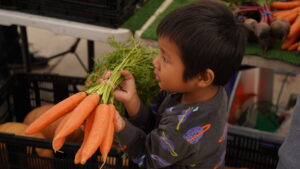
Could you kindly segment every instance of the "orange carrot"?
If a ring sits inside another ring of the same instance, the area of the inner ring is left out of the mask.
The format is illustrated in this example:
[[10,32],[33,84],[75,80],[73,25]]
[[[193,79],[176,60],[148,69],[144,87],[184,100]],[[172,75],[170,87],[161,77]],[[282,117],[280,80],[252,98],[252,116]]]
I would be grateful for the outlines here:
[[85,122],[84,131],[84,137],[83,142],[81,146],[77,152],[75,156],[74,162],[75,164],[79,164],[81,160],[81,156],[82,150],[84,146],[86,143],[86,141],[90,132],[94,119],[95,113],[95,111],[93,111],[87,118]]
[[286,38],[282,44],[281,47],[281,49],[286,50],[296,41],[298,37],[294,36],[295,37]]
[[273,16],[275,16],[277,18],[282,18],[284,16],[288,15],[290,12],[290,10],[283,10],[279,11],[272,11]]
[[300,7],[295,7],[297,8],[289,9],[290,10],[277,11],[279,12],[274,14],[275,17],[280,19],[284,19],[288,21],[289,21],[289,22],[291,25],[297,16],[297,12],[298,14],[300,11]]
[[297,50],[300,44],[300,42],[297,42],[293,44],[288,48],[289,51],[296,50]]
[[[65,138],[67,137],[63,137],[61,138],[56,140],[52,142],[52,147],[55,152],[59,150],[63,145],[65,141]],[[68,114],[62,119],[58,125],[55,130],[54,136],[56,136],[62,128],[63,126],[70,117],[71,115],[71,113]]]
[[296,12],[292,12],[294,13],[291,13],[281,19],[285,19],[287,21],[292,25],[293,23],[296,19],[298,15],[298,13]]
[[65,137],[70,134],[75,130],[80,127],[80,126],[91,112],[94,110],[98,103],[99,103],[100,97],[98,94],[90,94],[75,108],[71,114],[71,116],[67,121],[59,133],[55,136],[53,140],[58,139],[62,137]]
[[95,116],[94,121],[87,140],[85,145],[82,150],[81,159],[81,164],[85,164],[88,159],[94,154],[102,143],[105,136],[106,135],[109,122],[108,118],[109,119],[111,115],[111,113],[109,107],[107,104],[101,104],[99,105],[98,105],[95,111]]
[[109,106],[110,110],[109,111],[111,114],[110,119],[107,120],[109,120],[109,124],[107,132],[107,135],[100,146],[100,150],[102,155],[102,160],[105,162],[107,158],[107,156],[111,148],[113,142],[114,130],[114,124],[115,112],[116,114],[114,105],[110,104]]
[[69,97],[58,103],[51,108],[40,116],[32,123],[29,125],[25,132],[27,133],[25,134],[32,134],[38,132],[51,123],[67,113],[71,111],[86,97],[86,93],[84,92],[79,92]]
[[287,37],[292,38],[290,37],[296,36],[298,37],[300,33],[300,14],[297,14],[297,17],[293,24],[291,26],[290,31]]
[[280,9],[291,9],[297,7],[299,7],[300,5],[300,1],[294,1],[282,2],[276,1],[278,2],[273,2],[270,4],[271,8]]

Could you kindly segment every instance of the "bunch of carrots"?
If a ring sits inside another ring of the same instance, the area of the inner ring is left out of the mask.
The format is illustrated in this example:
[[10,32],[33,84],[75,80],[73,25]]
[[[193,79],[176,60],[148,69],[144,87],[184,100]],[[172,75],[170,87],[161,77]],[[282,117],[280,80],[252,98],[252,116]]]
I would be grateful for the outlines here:
[[26,129],[26,133],[30,134],[35,133],[41,130],[45,127],[61,117],[66,114],[67,114],[57,127],[55,131],[55,135],[52,144],[54,151],[59,151],[62,147],[65,141],[66,137],[76,130],[84,123],[84,137],[83,142],[80,148],[76,153],[74,163],[77,164],[85,164],[88,159],[100,148],[102,156],[102,160],[105,161],[109,152],[113,141],[114,127],[115,108],[113,104],[109,104],[104,98],[100,99],[100,95],[101,96],[107,95],[105,88],[107,89],[109,85],[103,83],[98,86],[102,86],[102,90],[98,91],[104,91],[99,93],[88,90],[84,92],[80,92],[73,95],[69,97],[55,105],[50,109],[40,116]]
[[99,104],[100,99],[100,95],[96,93],[79,92],[71,96],[55,105],[50,109],[43,114],[38,118],[26,129],[26,133],[30,134],[35,133],[41,130],[48,125],[58,119],[63,115],[67,114],[57,127],[55,131],[55,135],[52,144],[54,150],[57,151],[62,148],[66,138],[69,135],[81,126],[81,124],[84,124],[84,139],[82,144],[80,148],[77,152],[75,158],[75,163],[78,164],[78,163],[85,164],[88,159],[97,151],[97,148],[100,148],[103,160],[105,161],[113,141],[114,125],[115,107],[111,104],[101,103]]
[[53,122],[66,114],[67,114],[57,127],[55,131],[55,135],[52,144],[54,151],[59,151],[62,147],[65,141],[65,138],[82,125],[84,125],[84,138],[81,146],[75,155],[74,164],[85,164],[86,162],[99,148],[102,155],[103,165],[104,165],[112,145],[114,132],[114,121],[116,110],[114,104],[113,91],[115,87],[119,86],[123,78],[119,72],[122,70],[127,70],[133,67],[144,66],[140,64],[145,62],[145,56],[140,56],[139,45],[137,42],[135,47],[131,48],[131,51],[125,55],[121,63],[117,65],[111,73],[111,76],[103,82],[93,86],[85,91],[79,92],[63,100],[55,105],[39,117],[32,123],[29,126],[26,130],[26,134],[32,134],[41,130]]
[[300,43],[299,39],[300,35],[300,0],[293,0],[291,1],[285,1],[287,2],[280,1],[272,2],[270,6],[273,10],[273,14],[276,18],[285,20],[289,22],[291,26],[290,29],[289,33],[284,41],[281,46],[281,49],[286,50],[292,51],[295,50],[300,51]]

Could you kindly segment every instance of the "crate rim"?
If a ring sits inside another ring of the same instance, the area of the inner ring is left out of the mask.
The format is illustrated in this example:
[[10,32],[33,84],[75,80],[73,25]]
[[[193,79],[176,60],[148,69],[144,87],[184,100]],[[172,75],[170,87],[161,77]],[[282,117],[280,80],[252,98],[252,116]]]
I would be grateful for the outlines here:
[[274,143],[278,144],[282,144],[285,138],[281,136],[277,135],[273,133],[268,132],[255,129],[246,127],[229,124],[228,125],[228,131],[232,134],[238,135],[251,138],[258,140],[268,141]]

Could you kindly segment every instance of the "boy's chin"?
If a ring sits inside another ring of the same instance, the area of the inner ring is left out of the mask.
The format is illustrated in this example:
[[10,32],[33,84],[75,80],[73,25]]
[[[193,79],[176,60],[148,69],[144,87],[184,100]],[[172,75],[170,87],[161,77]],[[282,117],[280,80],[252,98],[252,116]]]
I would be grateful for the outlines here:
[[160,90],[161,91],[173,92],[175,91],[173,91],[169,88],[164,87],[164,86],[159,84]]
[[158,84],[161,90],[164,90],[162,89],[163,87],[159,81],[158,80]]
[[159,86],[161,91],[166,91],[166,90],[162,84],[161,86],[161,84],[158,80],[158,84]]
[[177,92],[175,89],[167,85],[162,84],[159,80],[158,82],[158,86],[159,85],[161,91],[175,92]]

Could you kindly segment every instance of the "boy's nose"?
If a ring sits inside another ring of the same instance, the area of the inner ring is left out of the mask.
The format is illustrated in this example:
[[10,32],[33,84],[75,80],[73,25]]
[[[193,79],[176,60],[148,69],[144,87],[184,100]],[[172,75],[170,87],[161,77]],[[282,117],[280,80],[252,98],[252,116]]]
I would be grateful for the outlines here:
[[157,63],[158,57],[157,56],[153,59],[152,63],[155,69],[156,67],[157,69]]

